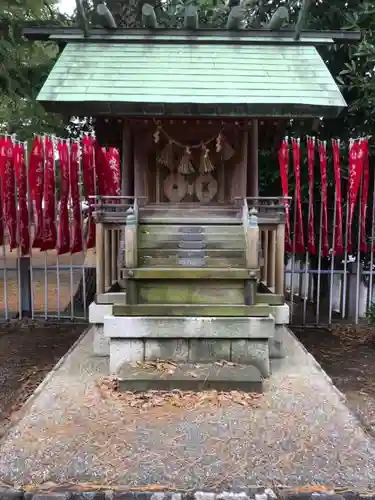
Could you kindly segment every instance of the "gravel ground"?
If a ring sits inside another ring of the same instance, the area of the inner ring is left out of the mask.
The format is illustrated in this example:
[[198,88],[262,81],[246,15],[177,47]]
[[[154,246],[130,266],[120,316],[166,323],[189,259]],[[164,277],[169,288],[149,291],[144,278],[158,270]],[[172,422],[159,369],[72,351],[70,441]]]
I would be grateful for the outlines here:
[[0,326],[0,437],[11,420],[12,416],[22,405],[56,363],[70,348],[84,330],[85,325],[62,324],[58,325],[38,323],[33,324],[18,322],[14,324]]
[[96,382],[100,376],[107,373],[107,360],[91,357],[91,335],[87,334],[69,356],[49,378],[33,400],[26,405],[23,418],[4,439],[0,451],[0,481],[13,484],[38,484],[46,482],[89,482],[104,485],[142,486],[155,484],[179,488],[223,488],[227,486],[270,485],[296,486],[321,483],[358,489],[373,488],[375,484],[375,444],[346,406],[339,393],[311,357],[291,335],[286,338],[287,358],[275,364],[259,408],[246,408],[232,403],[223,408],[202,407],[192,410],[167,405],[146,409],[131,408],[117,399],[104,398]]

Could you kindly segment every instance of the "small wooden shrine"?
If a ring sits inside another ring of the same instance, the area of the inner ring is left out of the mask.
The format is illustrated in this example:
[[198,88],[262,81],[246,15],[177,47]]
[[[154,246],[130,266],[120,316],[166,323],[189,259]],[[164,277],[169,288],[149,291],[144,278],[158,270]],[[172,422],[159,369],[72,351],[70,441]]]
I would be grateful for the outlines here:
[[47,109],[65,114],[95,117],[97,138],[102,144],[120,147],[122,160],[122,197],[97,198],[95,207],[97,227],[97,301],[92,306],[91,322],[95,324],[101,350],[110,355],[111,372],[120,373],[129,362],[153,359],[173,359],[181,363],[224,360],[253,367],[247,379],[255,383],[270,374],[270,357],[281,357],[283,328],[288,322],[288,307],[284,303],[284,212],[288,199],[259,197],[258,144],[263,132],[281,120],[293,118],[336,117],[347,105],[317,49],[320,45],[358,42],[360,34],[352,32],[301,31],[300,23],[293,29],[280,29],[285,19],[285,6],[265,29],[241,30],[242,9],[236,5],[229,13],[226,30],[199,30],[197,10],[190,5],[185,11],[185,30],[167,30],[158,28],[155,12],[149,4],[143,4],[143,30],[118,28],[106,6],[100,3],[98,10],[103,19],[103,28],[66,28],[28,27],[23,32],[28,39],[57,41],[62,52],[37,98]]

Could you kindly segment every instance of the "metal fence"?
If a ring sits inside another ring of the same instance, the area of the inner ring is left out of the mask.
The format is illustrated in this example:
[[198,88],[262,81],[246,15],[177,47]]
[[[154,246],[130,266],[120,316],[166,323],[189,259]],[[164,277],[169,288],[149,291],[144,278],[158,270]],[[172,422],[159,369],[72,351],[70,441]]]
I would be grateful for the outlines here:
[[67,254],[58,256],[56,250],[43,252],[37,249],[33,251],[30,257],[21,257],[17,250],[10,251],[9,247],[6,243],[1,247],[0,266],[0,320],[8,320],[23,317],[64,320],[65,319],[86,321],[88,317],[88,306],[95,292],[95,282],[94,251],[92,250],[71,255]]

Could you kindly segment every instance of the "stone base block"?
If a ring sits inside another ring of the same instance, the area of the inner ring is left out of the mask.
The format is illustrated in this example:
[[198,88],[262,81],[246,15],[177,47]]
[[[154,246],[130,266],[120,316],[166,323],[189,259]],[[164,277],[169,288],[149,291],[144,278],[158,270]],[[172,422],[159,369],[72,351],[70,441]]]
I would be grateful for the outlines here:
[[162,339],[162,341],[155,339],[147,339],[145,342],[145,360],[157,360],[155,359],[173,360],[177,362],[187,362],[189,358],[189,345],[188,340],[184,339]]
[[98,294],[96,298],[96,304],[99,305],[105,304],[118,305],[122,305],[126,304],[126,292],[108,292],[106,293]]
[[89,306],[89,322],[92,324],[104,324],[104,318],[107,316],[112,314],[112,312],[113,304],[98,304],[94,302],[92,302]]
[[275,320],[275,324],[278,325],[285,325],[289,324],[290,318],[290,312],[289,307],[286,303],[282,305],[271,305],[269,306],[271,315],[272,315]]
[[110,374],[117,374],[121,366],[125,364],[132,363],[145,360],[145,346],[143,340],[135,339],[122,339],[112,338],[110,341]]
[[94,324],[91,328],[93,335],[93,351],[94,355],[99,356],[105,356],[103,357],[109,356],[110,352],[110,340],[104,336],[104,329],[102,324]]
[[284,335],[286,334],[286,326],[282,325],[275,325],[275,334],[273,338],[269,339],[269,355],[271,359],[280,359],[284,358],[286,354],[283,342]]
[[211,390],[226,391],[239,390],[247,392],[262,392],[263,378],[261,374],[257,368],[253,366],[245,366],[241,365],[231,366],[225,365],[219,366],[212,363],[196,365],[187,363],[182,363],[177,366],[175,371],[168,373],[162,373],[149,367],[134,367],[130,365],[123,365],[118,374],[120,391],[133,391],[138,392],[154,390],[163,391],[179,390],[184,391],[207,391]]
[[270,375],[269,346],[269,340],[262,339],[255,340],[231,340],[231,361],[235,363],[254,366],[258,368],[263,377],[267,377]]
[[148,361],[159,359],[166,360],[172,360],[179,363],[212,363],[216,361],[226,360],[238,364],[256,367],[264,378],[270,375],[269,350],[268,339],[249,340],[209,339],[134,339],[112,338],[110,342],[110,371],[115,374],[123,366],[130,363]]
[[270,315],[263,317],[190,317],[184,316],[180,317],[174,316],[114,316],[110,314],[104,318],[104,333],[106,337],[113,338],[161,338],[168,339],[185,338],[190,339],[194,338],[209,339],[257,339],[261,338],[268,339],[274,336],[275,319]]

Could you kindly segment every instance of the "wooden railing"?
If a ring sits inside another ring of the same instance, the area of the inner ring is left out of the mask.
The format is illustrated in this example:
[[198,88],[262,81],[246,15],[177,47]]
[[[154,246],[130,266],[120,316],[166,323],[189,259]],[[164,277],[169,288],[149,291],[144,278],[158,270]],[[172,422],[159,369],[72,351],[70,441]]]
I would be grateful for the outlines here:
[[290,198],[276,197],[251,197],[244,200],[244,210],[256,217],[259,230],[258,242],[259,254],[260,279],[263,284],[273,292],[277,294],[284,294],[285,242],[285,207],[290,202]]
[[96,284],[97,294],[107,292],[113,284],[120,280],[121,276],[121,270],[124,266],[127,257],[125,240],[126,236],[126,221],[130,214],[134,217],[134,224],[136,229],[138,218],[138,199],[128,196],[98,196],[92,197],[91,206],[96,224]]

